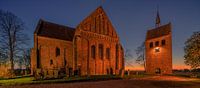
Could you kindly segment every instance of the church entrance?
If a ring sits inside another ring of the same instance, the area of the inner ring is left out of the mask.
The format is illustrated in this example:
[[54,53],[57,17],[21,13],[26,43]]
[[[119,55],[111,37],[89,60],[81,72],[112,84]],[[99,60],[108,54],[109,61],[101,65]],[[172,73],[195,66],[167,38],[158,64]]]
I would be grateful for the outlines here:
[[157,74],[161,74],[161,69],[160,68],[156,68],[155,73]]

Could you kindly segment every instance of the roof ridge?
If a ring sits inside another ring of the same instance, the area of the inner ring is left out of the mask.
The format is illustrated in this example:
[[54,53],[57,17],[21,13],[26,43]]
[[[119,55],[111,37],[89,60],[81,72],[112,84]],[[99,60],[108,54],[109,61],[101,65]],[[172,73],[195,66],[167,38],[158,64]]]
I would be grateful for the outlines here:
[[59,26],[64,27],[70,28],[71,29],[75,29],[75,28],[68,26],[56,23],[45,20],[41,19],[41,21],[47,23]]

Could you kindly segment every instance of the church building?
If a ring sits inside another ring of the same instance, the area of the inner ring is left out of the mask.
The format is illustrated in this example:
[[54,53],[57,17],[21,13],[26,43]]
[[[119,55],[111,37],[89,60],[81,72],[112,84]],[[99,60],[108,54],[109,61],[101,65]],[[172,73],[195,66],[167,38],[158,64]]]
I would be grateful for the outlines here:
[[102,7],[100,6],[74,28],[50,22],[44,20],[40,20],[35,30],[34,35],[34,46],[31,52],[31,68],[32,74],[37,74],[37,73],[45,75],[47,77],[56,77],[62,74],[66,74],[67,76],[78,75],[82,76],[87,75],[108,75],[110,74],[117,75],[122,73],[124,69],[124,55],[123,48],[120,42],[119,37],[116,32],[116,31],[108,17]]
[[146,65],[145,69],[147,74],[171,74],[172,72],[172,38],[171,23],[165,24],[166,25],[161,25],[160,20],[159,14],[157,11],[156,26],[156,27],[147,31],[145,43],[145,51]]

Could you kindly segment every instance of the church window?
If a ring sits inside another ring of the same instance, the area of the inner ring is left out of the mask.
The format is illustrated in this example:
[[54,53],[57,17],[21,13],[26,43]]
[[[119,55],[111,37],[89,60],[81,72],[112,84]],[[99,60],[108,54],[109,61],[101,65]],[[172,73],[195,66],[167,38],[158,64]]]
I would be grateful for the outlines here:
[[101,44],[99,44],[99,58],[102,59],[103,59],[103,45]]
[[41,68],[40,67],[41,61],[40,63],[41,52],[40,48],[38,49],[37,50],[37,68]]
[[159,41],[156,41],[155,44],[155,46],[159,46]]
[[98,26],[99,32],[100,35],[102,30],[101,29],[101,18],[99,14],[98,18],[99,16],[98,20],[99,19],[98,23],[99,25],[98,24],[99,28]]
[[119,65],[118,59],[119,61],[118,54],[119,50],[118,45],[117,43],[116,48],[116,69],[118,69],[118,63]]
[[66,48],[64,48],[64,65],[65,67],[67,63],[66,58]]
[[109,59],[110,59],[110,48],[106,48],[106,58]]
[[163,46],[164,44],[165,46],[166,42],[163,38],[162,43]]
[[104,18],[102,16],[102,26],[103,34],[105,34],[105,30],[104,26],[105,26],[104,22]]
[[93,44],[91,47],[91,56],[94,60],[95,58],[95,54],[96,56],[95,51],[95,46]]
[[96,16],[94,19],[94,32],[96,32]]
[[107,25],[107,35],[109,35],[109,24],[108,21],[106,27]]
[[60,50],[57,46],[56,49],[56,57],[60,55]]
[[51,59],[50,61],[50,65],[53,65],[53,60]]
[[153,42],[150,42],[150,45],[149,45],[151,49],[153,46]]

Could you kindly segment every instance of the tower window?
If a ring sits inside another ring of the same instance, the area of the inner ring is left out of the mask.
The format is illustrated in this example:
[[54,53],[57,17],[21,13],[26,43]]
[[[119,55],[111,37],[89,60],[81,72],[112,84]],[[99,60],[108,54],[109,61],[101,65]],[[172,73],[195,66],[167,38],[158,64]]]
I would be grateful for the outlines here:
[[163,38],[162,43],[163,46],[164,44],[165,46],[166,42]]
[[149,47],[152,48],[153,46],[153,42],[150,42],[150,43]]
[[155,46],[159,46],[159,41],[156,41],[155,44]]
[[94,60],[96,55],[95,53],[95,49],[96,50],[94,45],[92,45],[91,48],[91,56]]
[[56,57],[60,55],[60,50],[57,46],[56,51]]

